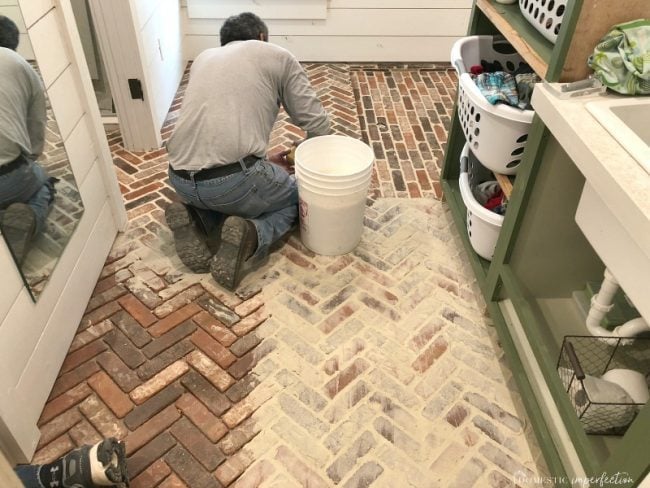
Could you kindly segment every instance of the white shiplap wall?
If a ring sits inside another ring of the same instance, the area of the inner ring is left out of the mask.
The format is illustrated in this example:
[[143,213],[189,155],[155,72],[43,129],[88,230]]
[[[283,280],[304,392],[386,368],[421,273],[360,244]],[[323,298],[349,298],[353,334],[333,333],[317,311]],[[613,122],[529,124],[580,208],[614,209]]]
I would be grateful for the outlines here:
[[[327,62],[413,62],[448,61],[452,43],[467,32],[472,0],[327,0],[327,17],[323,19],[266,19],[270,34],[270,41],[288,49],[302,61]],[[218,33],[224,19],[191,18],[183,1],[182,16],[185,34],[184,51],[185,59],[194,59],[202,50],[219,45]],[[262,7],[271,0],[258,0],[254,2]],[[284,3],[295,3],[298,7],[301,0],[284,0]]]
[[0,446],[11,462],[26,462],[31,458],[40,436],[36,424],[60,368],[118,229],[125,225],[126,218],[110,154],[95,102],[90,79],[69,2],[55,3],[51,0],[19,0],[25,23],[62,136],[85,207],[83,216],[37,303],[33,302],[3,241],[0,242],[0,267],[3,271],[0,297]]
[[139,0],[131,3],[137,31],[145,77],[146,89],[149,95],[156,129],[160,131],[176,93],[184,70],[184,66],[182,50],[182,39],[178,0]]

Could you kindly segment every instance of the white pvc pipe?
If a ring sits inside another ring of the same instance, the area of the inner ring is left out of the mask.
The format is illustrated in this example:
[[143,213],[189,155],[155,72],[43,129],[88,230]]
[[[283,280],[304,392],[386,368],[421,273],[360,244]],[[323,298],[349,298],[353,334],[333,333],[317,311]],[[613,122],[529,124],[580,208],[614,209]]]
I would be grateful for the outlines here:
[[642,333],[650,331],[650,325],[642,317],[638,317],[627,322],[626,323],[616,327],[612,332],[620,337],[625,337],[636,336]]
[[600,325],[604,317],[613,307],[612,303],[615,295],[619,287],[618,283],[608,269],[605,269],[603,282],[598,293],[591,298],[591,306],[586,321],[586,326],[589,332],[595,336],[612,336],[612,332],[604,328]]
[[[606,314],[613,308],[613,299],[619,288],[618,282],[608,269],[605,269],[603,282],[598,293],[591,298],[591,306],[586,321],[587,330],[594,336],[602,336],[616,338],[631,338],[641,333],[650,331],[650,325],[641,317],[633,319],[617,327],[611,332],[600,325]],[[616,341],[605,341],[610,342],[614,345]]]

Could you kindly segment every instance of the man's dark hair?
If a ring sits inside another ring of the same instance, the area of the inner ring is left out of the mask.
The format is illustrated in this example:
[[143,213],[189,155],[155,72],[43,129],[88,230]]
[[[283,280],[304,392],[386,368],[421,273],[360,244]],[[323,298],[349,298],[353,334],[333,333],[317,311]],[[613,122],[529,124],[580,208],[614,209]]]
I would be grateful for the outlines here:
[[[233,41],[258,40],[268,41],[268,29],[264,21],[255,14],[248,12],[243,13],[227,18],[220,30],[220,37],[221,47]],[[259,37],[263,34],[263,38]]]
[[0,47],[8,48],[15,51],[17,49],[19,42],[19,31],[15,23],[9,18],[3,15],[0,15]]
[[4,15],[0,15],[0,47],[5,47],[15,51],[18,46],[18,42],[20,41],[20,32],[18,32],[18,28],[14,22],[14,21]]

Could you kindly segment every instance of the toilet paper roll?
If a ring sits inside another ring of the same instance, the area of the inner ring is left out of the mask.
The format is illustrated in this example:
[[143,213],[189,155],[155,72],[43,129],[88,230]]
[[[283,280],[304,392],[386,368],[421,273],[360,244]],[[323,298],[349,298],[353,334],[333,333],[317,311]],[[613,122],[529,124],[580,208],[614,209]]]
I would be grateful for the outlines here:
[[617,384],[623,388],[634,401],[636,404],[646,404],[650,399],[650,393],[646,379],[642,373],[629,369],[618,368],[616,369],[612,369],[603,374],[601,378],[604,380]]

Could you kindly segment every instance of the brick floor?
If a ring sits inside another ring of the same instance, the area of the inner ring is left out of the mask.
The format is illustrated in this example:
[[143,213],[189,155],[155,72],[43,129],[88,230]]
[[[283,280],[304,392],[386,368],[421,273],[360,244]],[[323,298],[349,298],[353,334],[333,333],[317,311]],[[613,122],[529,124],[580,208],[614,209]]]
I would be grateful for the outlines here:
[[[163,150],[138,155],[124,150],[118,131],[108,135],[129,217],[128,229],[117,238],[39,424],[43,436],[33,462],[48,461],[81,444],[112,435],[126,440],[133,488],[170,487],[437,487],[507,487],[524,476],[546,472],[493,327],[490,323],[449,214],[440,197],[439,173],[454,96],[454,74],[444,65],[387,66],[310,64],[305,67],[332,118],[335,132],[363,138],[374,148],[377,159],[361,243],[353,253],[337,257],[319,257],[302,246],[298,235],[291,236],[262,269],[247,277],[235,294],[221,289],[206,275],[191,274],[178,260],[162,213],[174,196],[166,181],[167,158]],[[272,135],[271,148],[282,147],[302,133],[281,116]],[[183,84],[162,133],[166,138],[173,128],[183,92]]]

